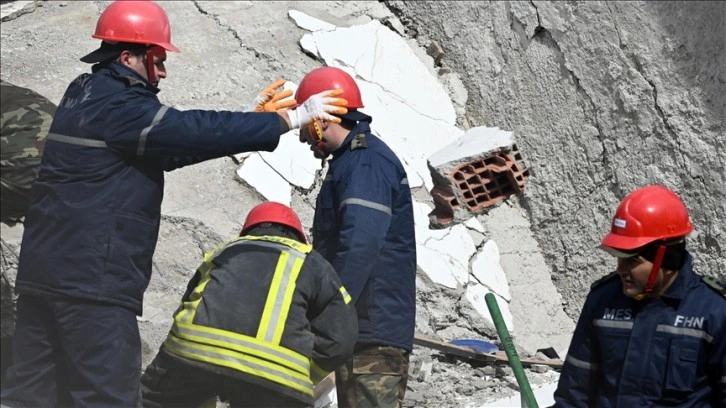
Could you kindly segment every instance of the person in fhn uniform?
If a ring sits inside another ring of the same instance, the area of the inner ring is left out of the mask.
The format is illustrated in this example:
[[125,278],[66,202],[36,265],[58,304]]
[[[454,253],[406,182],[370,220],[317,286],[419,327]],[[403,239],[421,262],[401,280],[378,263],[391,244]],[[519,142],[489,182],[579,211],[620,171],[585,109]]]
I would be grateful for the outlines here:
[[371,116],[357,110],[364,107],[359,88],[354,79],[343,70],[332,67],[321,67],[310,72],[302,79],[295,96],[296,101],[304,101],[325,89],[342,89],[346,97],[348,113],[338,115],[340,121],[318,120],[300,130],[301,141],[308,143],[317,158],[328,158],[329,167],[317,198],[312,235],[314,247],[332,264],[355,302],[359,326],[357,341],[353,356],[335,373],[339,407],[401,407],[404,398],[408,375],[408,364],[414,335],[415,309],[416,250],[412,198],[406,172],[396,154],[378,137],[370,131]]
[[159,82],[167,76],[166,53],[180,51],[171,42],[169,19],[163,9],[153,1],[115,1],[101,13],[93,38],[101,40],[101,47],[80,59],[93,65],[90,73],[81,74],[69,85],[59,105],[46,140],[45,149],[26,218],[16,282],[18,296],[14,360],[1,396],[2,405],[44,407],[60,405],[134,407],[140,404],[141,347],[136,316],[142,314],[142,298],[150,279],[153,255],[158,235],[165,172],[210,159],[255,150],[274,151],[282,134],[318,119],[340,121],[330,113],[345,113],[345,100],[335,97],[340,91],[320,92],[293,111],[273,111],[287,103],[277,98],[277,82],[256,98],[251,112],[191,110],[183,111],[162,104],[157,97]]
[[601,248],[617,258],[617,271],[594,283],[579,318],[554,396],[556,407],[639,407],[671,406],[686,407],[726,407],[726,297],[723,286],[714,278],[696,274],[693,269],[693,260],[686,248],[686,241],[693,228],[685,205],[675,193],[663,186],[654,185],[636,189],[623,199],[613,217],[610,231],[602,240]]

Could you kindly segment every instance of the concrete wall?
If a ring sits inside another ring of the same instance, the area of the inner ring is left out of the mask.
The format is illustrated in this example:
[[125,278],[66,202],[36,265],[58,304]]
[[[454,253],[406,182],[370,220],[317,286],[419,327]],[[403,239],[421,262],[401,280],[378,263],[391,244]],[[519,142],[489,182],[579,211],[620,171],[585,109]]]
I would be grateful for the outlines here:
[[465,117],[470,126],[493,126],[513,130],[534,174],[520,203],[545,254],[554,281],[564,298],[569,300],[566,309],[571,316],[577,316],[591,281],[613,269],[613,260],[595,249],[606,230],[618,202],[631,190],[650,183],[662,183],[682,195],[700,235],[690,243],[699,273],[726,277],[726,249],[723,244],[726,222],[726,156],[723,152],[726,138],[726,2],[597,2],[593,1],[531,2],[435,2],[387,1],[407,30],[424,48],[434,40],[444,50],[441,67],[458,73],[469,91]]

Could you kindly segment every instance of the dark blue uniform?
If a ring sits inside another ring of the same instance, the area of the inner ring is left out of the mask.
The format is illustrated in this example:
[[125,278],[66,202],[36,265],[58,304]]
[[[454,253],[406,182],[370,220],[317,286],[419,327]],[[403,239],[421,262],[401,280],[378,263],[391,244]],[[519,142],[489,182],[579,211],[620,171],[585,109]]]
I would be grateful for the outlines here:
[[622,292],[621,280],[616,276],[596,286],[588,296],[574,334],[555,394],[556,407],[640,407],[663,406],[694,407],[726,407],[726,297],[709,286],[692,269],[692,259],[688,254],[686,261],[672,285],[659,298],[641,301],[626,297]]
[[408,351],[412,349],[415,321],[416,248],[411,194],[406,174],[399,160],[386,144],[371,133],[369,123],[361,122],[353,128],[340,147],[334,151],[328,171],[317,199],[313,230],[314,246],[333,266],[356,304],[359,328],[358,343],[374,344],[400,348]]
[[2,393],[2,403],[11,405],[51,406],[69,393],[77,406],[98,405],[132,406],[138,403],[138,387],[140,371],[140,343],[135,314],[141,314],[143,294],[150,280],[152,258],[158,234],[165,171],[209,159],[251,150],[274,150],[284,129],[277,113],[238,113],[194,110],[181,111],[161,104],[155,94],[159,91],[134,71],[116,61],[105,66],[95,65],[92,74],[83,74],[70,84],[59,106],[49,133],[38,179],[33,187],[33,194],[25,225],[16,285],[19,294],[14,367],[10,368],[8,386]]

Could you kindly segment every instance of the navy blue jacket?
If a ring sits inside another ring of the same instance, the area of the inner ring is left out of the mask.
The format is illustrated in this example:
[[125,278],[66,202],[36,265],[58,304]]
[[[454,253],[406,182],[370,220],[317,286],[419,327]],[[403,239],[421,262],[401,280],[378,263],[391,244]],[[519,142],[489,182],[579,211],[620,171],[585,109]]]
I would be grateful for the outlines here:
[[72,297],[121,305],[141,314],[143,294],[150,280],[152,256],[157,241],[165,171],[209,159],[251,150],[275,150],[283,130],[277,113],[251,113],[192,110],[181,111],[161,104],[156,95],[158,91],[134,71],[117,62],[105,66],[94,65],[93,74],[82,74],[70,84],[60,103],[48,136],[38,178],[33,187],[33,195],[26,220],[16,284],[16,292],[42,295],[53,293]]
[[623,295],[621,281],[617,276],[595,287],[588,296],[574,334],[555,394],[556,407],[641,407],[664,406],[693,407],[726,407],[726,299],[724,295],[709,287],[692,270],[692,262],[690,254],[671,287],[660,298],[638,301]]
[[333,152],[328,171],[317,199],[313,230],[313,245],[333,266],[356,304],[359,327],[358,343],[388,345],[411,351],[415,325],[415,305],[416,253],[412,198],[406,174],[400,161],[385,143],[371,133],[367,122],[360,122],[351,131],[341,146]]

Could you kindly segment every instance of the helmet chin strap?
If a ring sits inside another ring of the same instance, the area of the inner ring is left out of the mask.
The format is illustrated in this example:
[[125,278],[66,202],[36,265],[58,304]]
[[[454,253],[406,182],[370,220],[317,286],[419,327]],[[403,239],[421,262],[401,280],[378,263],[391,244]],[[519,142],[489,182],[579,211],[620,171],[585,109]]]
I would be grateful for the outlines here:
[[659,245],[656,254],[650,274],[645,288],[643,292],[635,296],[635,300],[641,300],[648,297],[652,297],[654,288],[661,266],[665,254],[666,246],[664,245]]
[[153,84],[158,81],[155,74],[154,58],[154,54],[152,50],[153,47],[149,47],[145,54],[145,65],[147,76],[148,81]]
[[319,121],[313,121],[304,131],[304,133],[301,129],[301,135],[303,135],[306,140],[313,148],[314,157],[321,159],[325,159],[329,155],[326,151],[326,143],[323,138],[323,134],[322,123]]

